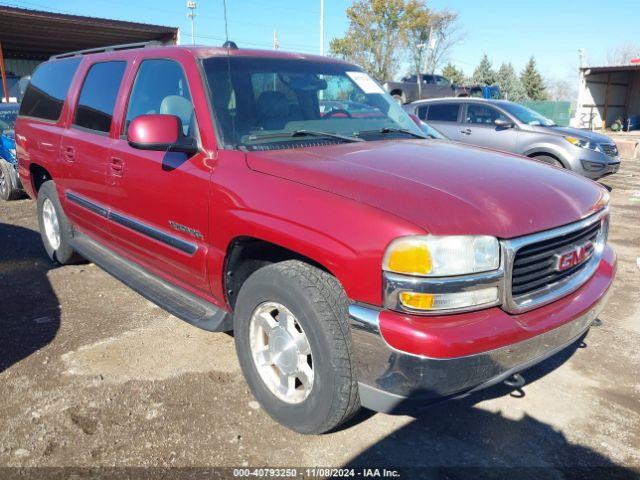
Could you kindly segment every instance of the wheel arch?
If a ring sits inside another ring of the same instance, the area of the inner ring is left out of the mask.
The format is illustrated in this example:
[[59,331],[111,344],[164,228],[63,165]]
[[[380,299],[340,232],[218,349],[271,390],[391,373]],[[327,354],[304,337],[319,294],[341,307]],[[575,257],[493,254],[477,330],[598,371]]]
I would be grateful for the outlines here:
[[49,180],[53,180],[53,177],[47,169],[39,164],[35,163],[31,163],[29,166],[30,180],[33,192],[36,197],[40,188],[44,182]]
[[535,148],[531,149],[524,153],[524,155],[530,158],[535,158],[541,156],[548,156],[553,158],[561,163],[565,168],[569,168],[569,165],[557,151],[544,147],[540,148]]
[[298,260],[320,269],[332,275],[342,284],[339,276],[332,267],[327,266],[325,261],[320,260],[306,248],[294,247],[290,245],[286,246],[282,244],[288,242],[276,242],[272,239],[268,240],[262,237],[253,235],[239,235],[230,240],[226,249],[222,280],[225,299],[229,307],[234,310],[238,293],[244,283],[250,275],[259,269],[267,265],[288,260]]

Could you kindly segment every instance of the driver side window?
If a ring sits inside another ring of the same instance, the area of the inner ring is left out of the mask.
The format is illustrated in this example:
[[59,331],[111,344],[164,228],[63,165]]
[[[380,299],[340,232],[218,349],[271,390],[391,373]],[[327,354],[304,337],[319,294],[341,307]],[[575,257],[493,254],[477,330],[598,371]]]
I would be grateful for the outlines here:
[[181,66],[173,60],[159,59],[143,60],[139,68],[131,94],[128,107],[125,128],[128,128],[129,123],[136,117],[146,114],[164,114],[177,116],[182,122],[184,136],[197,136],[197,125],[192,101],[185,75]]

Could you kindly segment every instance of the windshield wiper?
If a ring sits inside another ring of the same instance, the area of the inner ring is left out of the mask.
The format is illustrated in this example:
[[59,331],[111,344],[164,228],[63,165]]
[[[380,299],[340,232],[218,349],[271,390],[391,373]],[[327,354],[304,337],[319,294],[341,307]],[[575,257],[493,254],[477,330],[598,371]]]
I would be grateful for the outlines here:
[[363,131],[359,132],[358,135],[363,134],[375,133],[382,134],[399,134],[397,133],[406,134],[415,137],[415,138],[428,139],[429,137],[423,134],[419,134],[412,131],[408,129],[396,128],[387,127],[377,130]]
[[249,140],[256,140],[271,139],[285,137],[302,137],[306,136],[323,137],[331,138],[341,140],[345,142],[361,142],[365,140],[355,137],[337,134],[335,133],[302,129],[293,131],[267,134],[256,134],[249,136]]

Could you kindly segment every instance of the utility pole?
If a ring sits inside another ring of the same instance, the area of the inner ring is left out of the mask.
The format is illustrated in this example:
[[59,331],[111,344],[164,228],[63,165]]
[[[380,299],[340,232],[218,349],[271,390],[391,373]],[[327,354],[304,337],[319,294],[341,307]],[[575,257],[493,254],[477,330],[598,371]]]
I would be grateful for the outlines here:
[[320,0],[320,55],[324,55],[324,0]]
[[192,44],[195,45],[195,21],[196,14],[195,12],[197,5],[195,0],[187,0],[187,1],[186,5],[189,10],[188,15],[189,20],[190,18],[191,26],[191,30]]

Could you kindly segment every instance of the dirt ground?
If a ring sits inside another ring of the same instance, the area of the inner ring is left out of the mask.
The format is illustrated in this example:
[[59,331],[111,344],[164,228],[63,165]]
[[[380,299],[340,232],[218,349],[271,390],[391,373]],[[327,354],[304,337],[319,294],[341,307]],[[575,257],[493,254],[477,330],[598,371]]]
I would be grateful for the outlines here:
[[[601,181],[612,189],[612,219],[610,239],[619,257],[618,274],[609,303],[601,317],[604,325],[592,328],[582,349],[576,345],[526,373],[525,397],[513,398],[502,386],[468,399],[435,407],[417,417],[383,415],[365,411],[342,430],[321,436],[302,436],[277,425],[259,407],[243,382],[230,335],[203,332],[164,312],[90,263],[57,268],[47,260],[38,234],[34,203],[27,200],[0,204],[0,467],[59,466],[171,467],[250,466],[423,466],[540,467],[559,476],[570,467],[640,467],[640,256],[640,160],[624,162],[620,173]],[[616,471],[633,475],[629,469]]]

